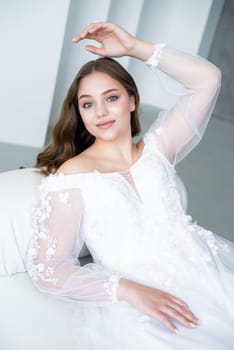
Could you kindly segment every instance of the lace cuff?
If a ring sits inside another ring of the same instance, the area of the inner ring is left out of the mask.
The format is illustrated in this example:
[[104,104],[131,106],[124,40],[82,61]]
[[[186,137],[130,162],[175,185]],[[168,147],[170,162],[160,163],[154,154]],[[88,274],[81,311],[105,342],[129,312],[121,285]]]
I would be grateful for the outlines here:
[[149,59],[145,61],[145,63],[148,67],[152,69],[156,69],[158,66],[160,62],[160,60],[162,53],[163,50],[166,45],[164,43],[160,43],[155,45],[153,53]]
[[112,303],[116,303],[118,302],[117,295],[117,290],[119,285],[119,281],[121,277],[117,275],[111,275],[108,280],[108,282],[104,283],[104,287],[108,295],[109,295],[112,302]]

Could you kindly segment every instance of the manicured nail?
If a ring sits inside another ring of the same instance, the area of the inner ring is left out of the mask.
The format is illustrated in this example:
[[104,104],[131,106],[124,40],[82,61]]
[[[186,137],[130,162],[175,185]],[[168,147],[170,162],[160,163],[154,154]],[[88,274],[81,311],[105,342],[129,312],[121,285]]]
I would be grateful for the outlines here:
[[192,328],[196,327],[196,324],[191,322],[189,322],[190,327],[194,327]]

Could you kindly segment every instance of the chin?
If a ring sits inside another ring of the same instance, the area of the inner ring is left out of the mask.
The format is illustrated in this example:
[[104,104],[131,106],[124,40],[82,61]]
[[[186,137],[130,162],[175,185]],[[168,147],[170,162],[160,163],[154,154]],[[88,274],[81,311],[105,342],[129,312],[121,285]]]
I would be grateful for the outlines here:
[[98,139],[99,141],[106,142],[112,142],[117,140],[119,138],[116,136],[112,135],[108,135],[106,136],[101,136],[103,137],[97,136],[96,139]]

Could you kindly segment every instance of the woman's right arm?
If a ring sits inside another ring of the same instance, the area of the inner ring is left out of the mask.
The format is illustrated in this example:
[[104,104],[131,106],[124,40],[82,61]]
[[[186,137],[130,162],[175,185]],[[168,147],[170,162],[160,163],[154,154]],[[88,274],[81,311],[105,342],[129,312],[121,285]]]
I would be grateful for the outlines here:
[[35,285],[42,291],[52,294],[67,300],[74,300],[81,303],[88,303],[99,306],[107,303],[116,302],[116,290],[118,286],[119,276],[112,272],[95,263],[90,263],[81,267],[77,258],[82,247],[83,243],[79,234],[82,217],[83,208],[81,191],[77,188],[66,188],[63,186],[64,176],[60,175],[51,175],[42,182],[40,193],[40,204],[39,208],[34,209],[32,224],[32,237],[28,254],[27,269]]

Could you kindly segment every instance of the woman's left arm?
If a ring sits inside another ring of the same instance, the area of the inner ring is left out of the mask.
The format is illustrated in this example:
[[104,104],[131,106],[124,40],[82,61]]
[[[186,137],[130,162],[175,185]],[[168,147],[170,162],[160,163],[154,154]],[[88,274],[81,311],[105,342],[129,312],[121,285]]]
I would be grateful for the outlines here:
[[156,146],[172,164],[176,164],[181,160],[198,144],[202,137],[206,128],[218,95],[221,81],[221,72],[216,66],[204,59],[198,56],[194,56],[172,48],[162,45],[156,45],[150,42],[139,39],[133,36],[116,24],[103,22],[91,24],[72,40],[75,42],[85,39],[92,39],[102,44],[101,48],[91,45],[87,45],[86,48],[89,52],[99,55],[116,57],[125,56],[130,56],[146,62],[147,65],[154,70],[161,70],[170,81],[171,78],[184,86],[183,93],[179,93],[179,98],[175,106],[168,111],[161,113],[152,127],[151,131],[155,136]]
[[179,96],[177,103],[168,111],[161,112],[159,116],[151,128],[151,132],[155,134],[158,149],[164,154],[169,161],[175,165],[185,157],[200,141],[205,131],[217,99],[221,83],[221,71],[213,64],[199,56],[194,56],[175,49],[160,45],[155,45],[155,49],[153,55],[145,62],[153,71],[158,69],[167,75],[165,83],[171,83],[171,78],[180,83],[184,87],[178,91],[171,91]]

